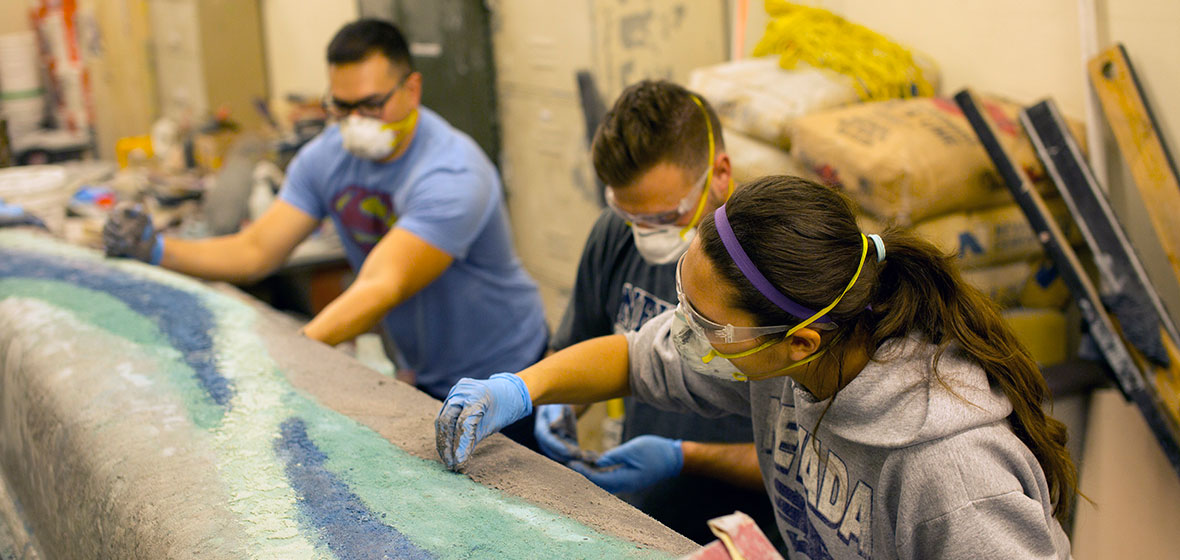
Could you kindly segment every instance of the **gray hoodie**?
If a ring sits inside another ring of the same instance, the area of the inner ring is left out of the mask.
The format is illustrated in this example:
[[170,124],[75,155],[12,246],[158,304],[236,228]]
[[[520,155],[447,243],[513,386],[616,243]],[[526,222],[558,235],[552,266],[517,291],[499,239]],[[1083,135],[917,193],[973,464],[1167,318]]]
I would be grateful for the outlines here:
[[931,362],[937,348],[917,335],[885,342],[860,374],[837,394],[821,423],[820,417],[830,400],[819,401],[787,376],[752,382],[727,381],[700,375],[684,367],[669,335],[672,310],[650,320],[639,332],[627,333],[630,357],[630,382],[634,396],[659,407],[709,416],[737,413],[751,416],[763,480],[775,508],[777,525],[794,559],[995,558],[1070,558],[1070,543],[1052,513],[1048,486],[1038,461],[1007,425],[1012,406],[1001,390],[990,388],[984,370],[953,346],[944,353],[936,368],[942,384],[931,375]]

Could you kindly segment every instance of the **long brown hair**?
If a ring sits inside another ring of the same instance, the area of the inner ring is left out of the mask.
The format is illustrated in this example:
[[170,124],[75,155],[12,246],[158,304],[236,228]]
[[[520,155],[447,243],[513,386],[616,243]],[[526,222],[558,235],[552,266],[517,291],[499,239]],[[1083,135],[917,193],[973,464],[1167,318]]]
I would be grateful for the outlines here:
[[[946,349],[954,342],[981,366],[992,384],[1002,389],[1014,408],[1009,418],[1012,430],[1036,457],[1046,475],[1056,518],[1065,522],[1077,494],[1077,472],[1065,446],[1067,435],[1065,425],[1044,413],[1041,404],[1051,398],[1045,380],[1031,355],[1003,321],[995,304],[962,279],[953,258],[907,230],[891,227],[881,234],[888,257],[878,264],[872,245],[858,281],[828,314],[839,327],[825,345],[834,348],[848,340],[865,341],[870,354],[885,341],[918,331],[939,347],[934,360],[935,367]],[[800,178],[783,176],[762,177],[738,189],[725,206],[734,234],[763,275],[787,297],[812,309],[821,309],[842,292],[860,262],[862,242],[850,200],[834,190]],[[729,303],[754,315],[762,325],[796,324],[800,320],[782,311],[752,286],[729,257],[710,214],[701,222],[699,234],[704,252],[720,275],[736,290],[736,300]],[[840,352],[830,352],[823,359],[839,359]]]

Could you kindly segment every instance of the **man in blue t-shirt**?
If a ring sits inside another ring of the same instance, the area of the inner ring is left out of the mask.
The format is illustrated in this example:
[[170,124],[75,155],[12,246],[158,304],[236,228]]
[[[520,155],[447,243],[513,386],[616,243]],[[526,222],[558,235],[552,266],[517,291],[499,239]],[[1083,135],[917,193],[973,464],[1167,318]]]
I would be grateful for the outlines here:
[[328,47],[330,94],[326,109],[337,122],[302,149],[290,165],[279,200],[257,220],[235,235],[197,241],[160,237],[142,212],[130,207],[114,213],[103,233],[109,255],[134,257],[197,277],[248,283],[273,272],[302,240],[312,233],[326,216],[332,218],[357,277],[351,286],[302,329],[307,337],[334,345],[366,332],[381,321],[406,363],[414,371],[419,388],[440,399],[460,377],[487,377],[489,372],[518,370],[532,364],[544,351],[548,332],[538,291],[515,254],[496,169],[471,138],[455,129],[430,109],[420,106],[422,76],[414,71],[405,39],[391,23],[363,19],[341,28]]

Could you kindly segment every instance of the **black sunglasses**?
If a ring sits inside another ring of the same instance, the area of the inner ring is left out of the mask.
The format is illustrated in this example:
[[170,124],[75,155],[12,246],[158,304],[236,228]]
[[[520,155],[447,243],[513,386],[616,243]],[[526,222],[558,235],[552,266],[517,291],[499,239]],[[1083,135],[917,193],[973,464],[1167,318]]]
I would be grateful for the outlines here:
[[330,96],[324,96],[329,100],[324,103],[324,110],[330,115],[336,118],[343,118],[355,111],[362,116],[373,117],[379,117],[384,107],[392,97],[406,82],[410,74],[406,74],[390,91],[383,95],[375,95],[353,102],[346,102]]

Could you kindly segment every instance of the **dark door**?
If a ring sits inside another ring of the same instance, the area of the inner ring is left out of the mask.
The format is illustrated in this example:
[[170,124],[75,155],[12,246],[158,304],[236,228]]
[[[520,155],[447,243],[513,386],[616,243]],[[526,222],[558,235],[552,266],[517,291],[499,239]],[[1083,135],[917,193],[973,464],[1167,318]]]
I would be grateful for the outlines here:
[[483,0],[358,0],[360,17],[387,19],[399,27],[407,37],[416,68],[423,74],[423,104],[438,113],[454,126],[470,135],[483,149],[495,164],[499,165],[499,135],[495,95],[495,76],[492,56],[488,10]]

